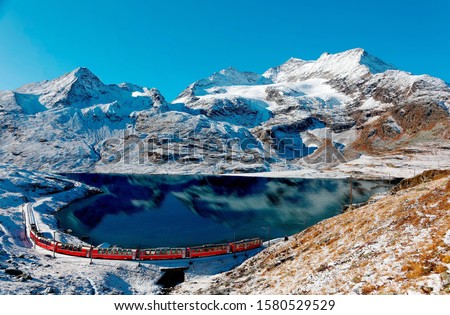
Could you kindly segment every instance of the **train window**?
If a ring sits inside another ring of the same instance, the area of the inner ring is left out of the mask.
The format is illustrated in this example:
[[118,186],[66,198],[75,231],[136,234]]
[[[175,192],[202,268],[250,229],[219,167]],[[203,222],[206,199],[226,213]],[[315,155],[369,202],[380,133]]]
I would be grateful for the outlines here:
[[151,250],[151,255],[154,255],[155,254],[155,250]]
[[109,249],[107,250],[108,254],[111,254],[111,249]]
[[160,250],[156,250],[156,255],[159,255],[160,254]]
[[164,248],[162,251],[161,249],[161,254],[164,255],[166,254],[166,250]]

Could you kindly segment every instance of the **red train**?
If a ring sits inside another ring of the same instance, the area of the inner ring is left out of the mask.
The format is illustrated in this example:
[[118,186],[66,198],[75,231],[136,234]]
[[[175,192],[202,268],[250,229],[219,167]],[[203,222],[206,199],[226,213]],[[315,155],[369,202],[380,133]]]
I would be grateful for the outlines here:
[[30,224],[30,230],[29,234],[34,243],[38,246],[53,252],[71,256],[84,257],[96,259],[129,260],[158,260],[181,259],[185,259],[214,256],[240,252],[258,248],[262,246],[262,240],[258,238],[242,240],[237,242],[219,244],[215,244],[183,248],[163,248],[141,249],[127,249],[118,247],[102,248],[95,248],[92,246],[87,246],[68,244],[63,243],[52,240],[45,237],[38,230],[35,224]]

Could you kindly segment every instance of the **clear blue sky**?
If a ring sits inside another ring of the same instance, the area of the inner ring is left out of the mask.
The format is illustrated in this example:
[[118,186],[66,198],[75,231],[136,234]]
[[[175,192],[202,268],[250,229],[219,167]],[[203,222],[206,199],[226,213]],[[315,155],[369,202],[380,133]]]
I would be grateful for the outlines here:
[[406,1],[363,1],[237,0],[208,0],[98,1],[24,0],[16,1],[0,0],[0,90],[16,88],[25,83],[51,79],[80,66],[87,66],[106,83],[130,82],[159,89],[170,101],[190,83],[232,65],[242,71],[264,72],[267,68],[283,63],[289,58],[316,59],[325,51],[332,53],[360,47],[403,70],[418,74],[426,73],[450,81],[450,0]]

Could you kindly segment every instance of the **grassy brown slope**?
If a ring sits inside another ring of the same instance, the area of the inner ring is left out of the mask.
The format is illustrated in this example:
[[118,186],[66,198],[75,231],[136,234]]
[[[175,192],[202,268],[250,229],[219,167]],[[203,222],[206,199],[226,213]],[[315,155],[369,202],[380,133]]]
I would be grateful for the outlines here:
[[386,294],[398,293],[403,294],[414,292],[429,294],[450,294],[450,282],[449,278],[450,256],[450,231],[450,171],[438,176],[432,176],[422,183],[418,180],[412,180],[410,186],[404,184],[403,189],[382,198],[374,203],[321,222],[296,235],[289,240],[272,246],[234,270],[216,277],[199,286],[190,286],[189,282],[178,289],[177,293],[192,293],[231,294]]

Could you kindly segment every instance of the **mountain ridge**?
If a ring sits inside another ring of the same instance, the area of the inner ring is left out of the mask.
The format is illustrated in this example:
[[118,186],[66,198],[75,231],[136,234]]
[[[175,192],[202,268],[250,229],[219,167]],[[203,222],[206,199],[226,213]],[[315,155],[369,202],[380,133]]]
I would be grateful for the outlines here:
[[[151,89],[129,83],[105,84],[87,68],[79,67],[55,79],[25,85],[13,91],[0,91],[0,122],[4,126],[0,131],[1,157],[8,163],[40,169],[63,171],[178,172],[221,173],[335,168],[343,162],[357,159],[363,154],[378,155],[405,152],[418,145],[426,147],[437,142],[439,147],[447,147],[449,125],[450,87],[442,80],[426,75],[414,75],[397,69],[362,49],[358,48],[335,54],[323,53],[315,62],[291,58],[281,65],[269,69],[262,74],[239,70],[229,67],[192,83],[170,104],[156,88]],[[320,157],[328,150],[342,156],[332,158],[329,162],[312,165],[304,159],[309,156]],[[124,165],[123,157],[131,152],[135,155],[135,162]],[[111,152],[112,148],[122,152]],[[231,145],[236,139],[239,143]]]

